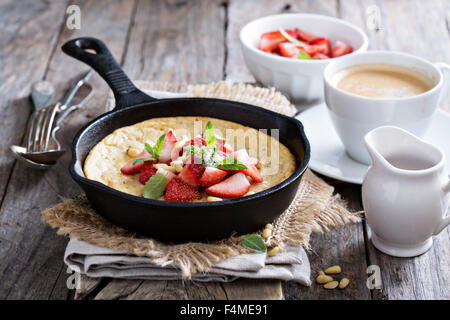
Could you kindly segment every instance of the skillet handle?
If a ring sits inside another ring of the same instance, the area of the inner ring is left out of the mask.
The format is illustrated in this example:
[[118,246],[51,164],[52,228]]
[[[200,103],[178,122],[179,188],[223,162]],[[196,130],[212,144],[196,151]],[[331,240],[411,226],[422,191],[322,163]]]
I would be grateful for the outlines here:
[[[107,47],[101,40],[95,38],[83,37],[70,40],[62,46],[62,51],[68,55],[89,65],[106,81],[113,92],[115,97],[116,103],[115,109],[123,109],[138,104],[150,102],[156,99],[144,93],[135,86],[124,72]],[[86,51],[88,50],[95,51],[94,52]]]

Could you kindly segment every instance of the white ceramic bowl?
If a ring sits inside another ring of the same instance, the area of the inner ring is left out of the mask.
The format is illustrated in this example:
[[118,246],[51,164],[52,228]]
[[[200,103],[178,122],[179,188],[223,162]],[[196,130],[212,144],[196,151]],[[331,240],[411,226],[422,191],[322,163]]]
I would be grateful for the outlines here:
[[337,40],[341,40],[353,47],[354,53],[367,51],[368,39],[364,32],[359,28],[343,20],[323,15],[307,14],[297,14],[293,13],[268,16],[254,20],[243,27],[240,32],[240,41],[245,62],[255,79],[265,86],[272,86],[286,94],[296,102],[314,103],[323,100],[324,95],[323,82],[323,72],[328,63],[338,58],[323,60],[306,60],[286,58],[261,51],[258,47],[261,35],[266,32],[275,31],[280,28],[287,29],[293,29],[297,28],[321,37],[327,37],[333,43]]

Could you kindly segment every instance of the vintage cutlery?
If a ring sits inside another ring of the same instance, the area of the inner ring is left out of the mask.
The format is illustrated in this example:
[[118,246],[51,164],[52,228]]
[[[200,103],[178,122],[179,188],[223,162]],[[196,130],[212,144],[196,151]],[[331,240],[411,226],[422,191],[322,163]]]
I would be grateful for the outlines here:
[[[57,159],[65,152],[61,146],[55,135],[56,131],[60,129],[61,124],[64,118],[73,111],[81,107],[90,97],[93,93],[93,89],[91,85],[86,82],[92,74],[92,69],[90,71],[82,75],[76,82],[66,95],[63,102],[59,102],[53,106],[41,109],[40,114],[33,119],[37,118],[40,120],[32,122],[31,128],[27,135],[28,139],[27,148],[14,145],[10,147],[14,155],[22,162],[28,166],[40,169],[46,169],[55,164]],[[49,149],[49,141],[53,140],[54,149]],[[56,122],[55,127],[52,125]]]

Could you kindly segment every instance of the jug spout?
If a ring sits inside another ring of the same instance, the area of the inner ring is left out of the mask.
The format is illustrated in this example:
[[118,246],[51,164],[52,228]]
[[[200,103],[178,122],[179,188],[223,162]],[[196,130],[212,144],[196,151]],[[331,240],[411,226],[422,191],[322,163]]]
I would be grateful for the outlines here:
[[374,166],[380,165],[390,170],[400,170],[404,171],[428,169],[435,166],[443,161],[443,153],[436,147],[426,142],[405,130],[394,126],[383,126],[375,129],[366,134],[365,139],[365,144]]

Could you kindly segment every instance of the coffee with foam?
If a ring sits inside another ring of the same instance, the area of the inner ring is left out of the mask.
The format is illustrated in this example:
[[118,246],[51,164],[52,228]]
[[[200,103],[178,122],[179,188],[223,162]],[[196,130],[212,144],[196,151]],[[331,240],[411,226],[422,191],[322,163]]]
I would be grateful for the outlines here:
[[384,64],[365,64],[357,65],[345,68],[336,74],[334,78],[338,88],[344,91],[361,96],[376,98],[399,98],[417,95],[426,92],[435,86],[435,82],[422,71],[411,68],[398,65]]

